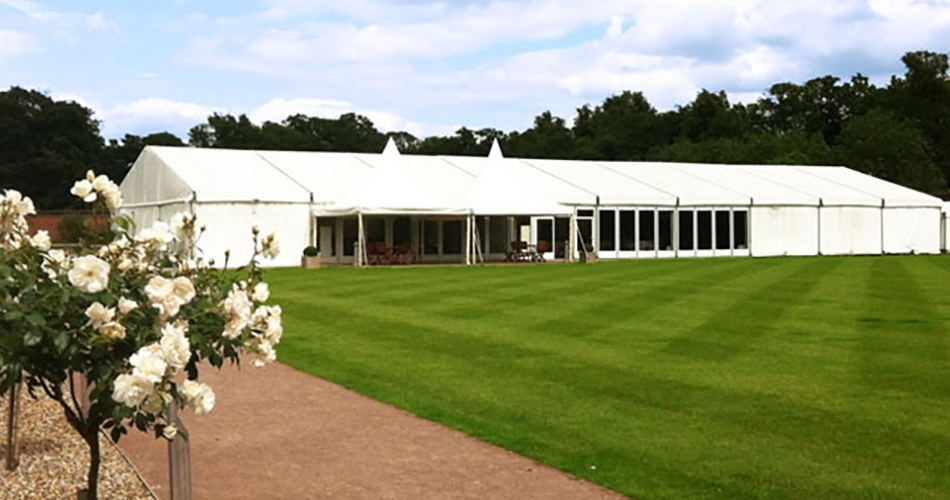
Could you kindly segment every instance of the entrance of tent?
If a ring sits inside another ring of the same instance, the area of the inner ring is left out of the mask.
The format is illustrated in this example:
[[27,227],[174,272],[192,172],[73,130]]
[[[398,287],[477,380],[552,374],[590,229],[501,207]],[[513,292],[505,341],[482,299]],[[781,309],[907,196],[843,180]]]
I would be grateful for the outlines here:
[[564,259],[566,255],[567,251],[566,247],[570,237],[570,217],[539,216],[531,218],[531,238],[530,242],[535,245],[539,251],[546,260],[557,259]]

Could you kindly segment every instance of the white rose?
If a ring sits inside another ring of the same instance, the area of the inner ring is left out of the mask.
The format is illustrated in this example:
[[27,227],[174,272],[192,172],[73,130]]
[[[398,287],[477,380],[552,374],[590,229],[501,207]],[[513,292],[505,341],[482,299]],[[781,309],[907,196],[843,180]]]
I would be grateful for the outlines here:
[[271,233],[263,239],[262,244],[262,248],[261,255],[269,259],[273,260],[279,254],[280,248],[274,233]]
[[92,304],[85,310],[85,314],[91,321],[94,328],[98,328],[104,324],[113,320],[115,311],[114,308],[108,308],[99,302],[97,301]]
[[95,256],[87,255],[74,260],[72,268],[68,271],[68,277],[71,284],[78,289],[86,293],[94,293],[104,290],[108,285],[108,281],[110,268],[109,264]]
[[121,374],[116,379],[114,383],[113,400],[131,407],[136,407],[142,404],[145,399],[153,390],[153,383],[141,376],[128,374]]
[[174,424],[168,424],[163,427],[162,431],[163,437],[169,440],[173,440],[177,434],[178,430]]
[[106,337],[115,340],[123,340],[126,336],[126,327],[118,322],[111,321],[98,327],[100,333]]
[[119,312],[125,315],[138,307],[137,303],[124,297],[121,297],[118,302],[118,306]]
[[102,195],[105,201],[106,206],[110,213],[115,213],[119,207],[122,203],[122,199],[121,192],[117,189],[112,190],[107,190],[102,192]]
[[168,225],[161,221],[155,221],[151,228],[143,229],[135,238],[137,241],[145,243],[159,250],[163,251],[167,249],[167,243],[172,240],[172,235],[169,231]]
[[179,392],[186,397],[186,406],[193,411],[196,415],[200,415],[208,413],[213,409],[215,402],[215,396],[211,388],[205,384],[191,380],[185,380],[182,385]]
[[258,368],[262,367],[266,364],[276,360],[276,352],[271,344],[265,340],[257,338],[245,346],[247,355],[251,358],[252,365]]
[[190,344],[189,340],[185,336],[185,329],[172,324],[166,324],[162,330],[162,337],[160,341],[160,345],[163,357],[169,366],[176,371],[183,369],[191,357]]
[[92,182],[92,186],[95,191],[102,191],[107,188],[111,181],[109,179],[106,175],[100,175],[96,177]]
[[96,200],[97,196],[93,189],[93,184],[88,180],[81,180],[76,182],[70,191],[70,193],[82,199],[88,203]]
[[63,250],[55,249],[48,252],[44,261],[41,266],[41,269],[46,272],[50,279],[54,279],[58,276],[58,271],[67,267],[68,263],[66,254]]
[[241,289],[236,283],[224,301],[223,305],[225,313],[229,316],[222,336],[233,339],[240,336],[241,332],[248,324],[251,314],[251,303],[245,290]]
[[146,294],[152,303],[161,302],[166,297],[174,292],[174,282],[161,276],[153,276],[146,285],[145,290]]
[[256,285],[253,289],[253,294],[252,292],[251,298],[255,301],[263,303],[267,301],[269,297],[269,288],[267,283],[261,282]]
[[33,247],[34,247],[41,251],[46,251],[50,249],[51,245],[51,240],[48,231],[44,230],[39,230],[30,240]]
[[151,382],[156,383],[160,382],[164,376],[168,366],[162,355],[161,347],[157,344],[151,344],[141,348],[128,359],[133,368],[133,374],[143,377]]
[[178,241],[190,241],[194,236],[194,226],[196,218],[195,216],[186,212],[179,212],[172,217],[171,222],[171,228],[173,233]]
[[193,284],[187,277],[180,276],[173,279],[173,293],[181,300],[183,304],[190,302],[195,296],[195,290]]

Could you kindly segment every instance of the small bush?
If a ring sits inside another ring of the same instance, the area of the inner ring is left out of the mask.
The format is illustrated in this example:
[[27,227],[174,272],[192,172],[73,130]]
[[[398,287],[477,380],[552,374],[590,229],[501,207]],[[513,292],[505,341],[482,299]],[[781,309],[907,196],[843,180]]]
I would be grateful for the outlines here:
[[80,214],[71,213],[63,216],[60,220],[58,224],[59,239],[61,243],[78,243],[87,236],[88,232],[84,218]]
[[317,247],[310,245],[312,246],[308,246],[303,249],[303,255],[309,257],[313,257],[321,255]]

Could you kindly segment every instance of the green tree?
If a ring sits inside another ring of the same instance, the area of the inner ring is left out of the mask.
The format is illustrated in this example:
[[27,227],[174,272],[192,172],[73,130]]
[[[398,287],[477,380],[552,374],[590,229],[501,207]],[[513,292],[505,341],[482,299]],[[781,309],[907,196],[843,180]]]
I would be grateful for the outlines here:
[[932,154],[932,161],[946,178],[950,177],[950,78],[948,74],[948,56],[944,54],[922,51],[906,53],[902,59],[907,69],[904,78],[893,77],[890,86],[882,97],[882,104],[893,112],[895,116],[916,121],[924,135],[929,141]]
[[516,157],[547,158],[571,158],[574,147],[573,132],[567,127],[564,119],[552,115],[550,111],[545,111],[534,119],[534,126],[521,133],[516,133],[509,134],[506,155]]
[[840,155],[841,161],[844,165],[859,171],[890,181],[923,191],[934,191],[946,185],[946,180],[941,172],[932,161],[929,141],[921,129],[913,121],[899,119],[890,112],[876,108],[865,115],[854,118],[847,123],[841,135]]
[[0,184],[15,189],[32,194],[37,203],[50,209],[61,209],[69,206],[74,202],[67,196],[72,179],[82,176],[86,170],[97,166],[102,158],[103,142],[97,121],[93,119],[93,111],[73,101],[56,101],[41,92],[11,86],[9,90],[0,93]]
[[607,98],[602,105],[592,109],[586,105],[578,109],[574,122],[573,132],[576,139],[575,157],[580,159],[601,160],[643,160],[650,149],[670,142],[672,138],[661,124],[661,120],[656,111],[641,92],[625,91],[620,95]]

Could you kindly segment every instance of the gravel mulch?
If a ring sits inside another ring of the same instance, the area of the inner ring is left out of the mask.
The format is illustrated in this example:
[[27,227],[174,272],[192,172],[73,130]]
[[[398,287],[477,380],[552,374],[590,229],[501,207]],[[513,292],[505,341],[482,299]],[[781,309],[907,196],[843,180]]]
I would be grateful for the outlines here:
[[[89,459],[87,446],[67,423],[60,407],[53,401],[45,397],[35,401],[24,392],[21,398],[18,431],[20,465],[15,471],[7,471],[5,465],[7,416],[9,395],[3,395],[0,402],[0,499],[75,499],[77,491],[85,486]],[[150,500],[154,498],[133,467],[122,455],[108,437],[100,435],[102,461],[100,472],[99,495],[101,499]]]

